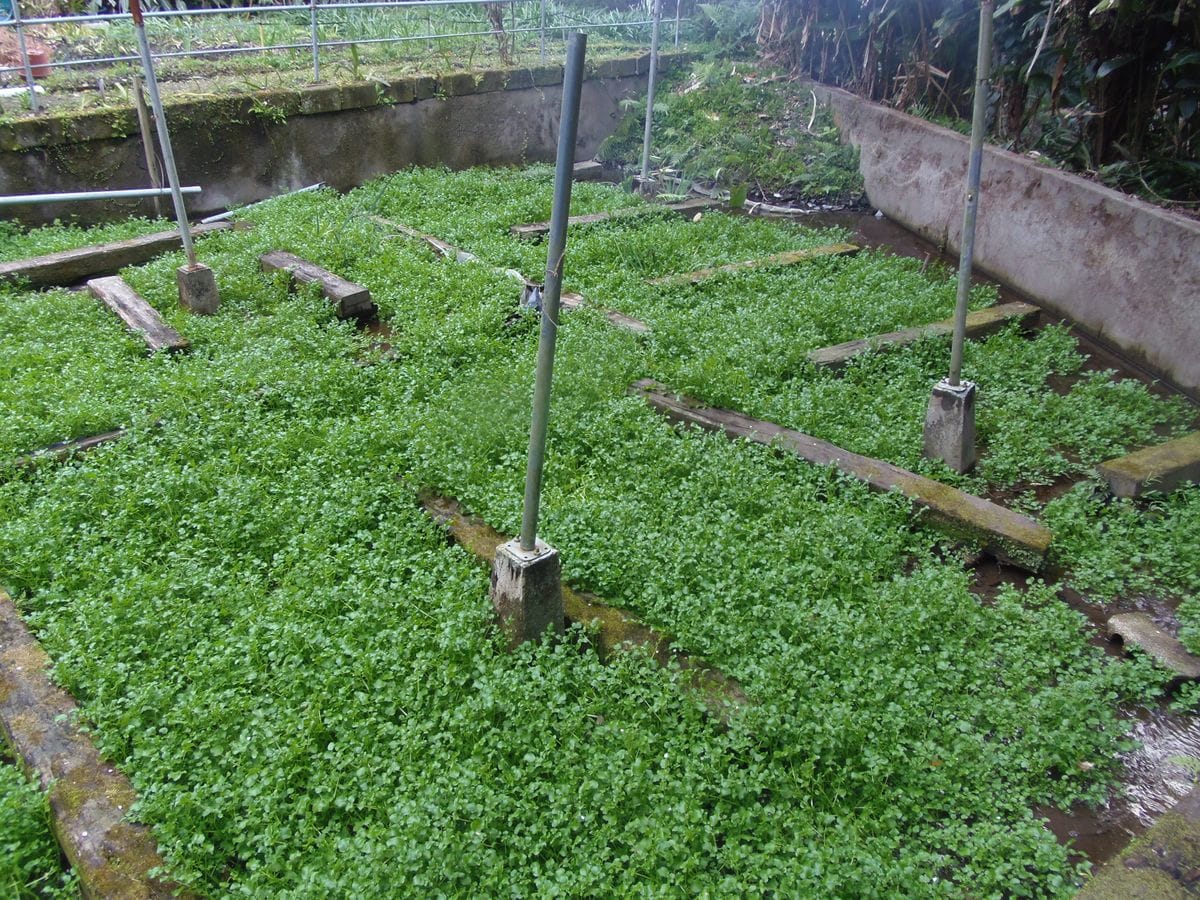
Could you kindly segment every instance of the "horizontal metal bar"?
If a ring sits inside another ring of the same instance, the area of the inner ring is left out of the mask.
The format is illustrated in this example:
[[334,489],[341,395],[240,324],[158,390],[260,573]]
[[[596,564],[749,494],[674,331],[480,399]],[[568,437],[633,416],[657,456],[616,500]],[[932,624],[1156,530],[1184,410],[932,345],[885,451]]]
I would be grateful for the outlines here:
[[[488,36],[494,34],[492,30],[480,31],[411,35],[393,37],[349,39],[318,42],[318,46],[331,48],[359,45],[397,43],[428,40]],[[179,51],[174,51],[152,54],[153,59],[236,55],[284,50],[311,50],[311,42],[304,43]],[[47,67],[68,68],[138,61],[139,57],[131,56],[89,58],[74,60],[57,60],[46,63]],[[580,23],[558,26],[547,26],[546,32],[561,32],[571,30],[617,28],[652,25],[653,20],[638,20],[628,22],[606,23]],[[506,29],[507,34],[535,33],[541,30],[536,25],[515,29]],[[22,66],[0,67],[0,75],[23,71]],[[296,9],[307,10],[307,6]]]
[[[171,194],[171,188],[143,188],[141,189],[125,189],[102,191],[93,191],[0,196],[0,207],[37,203],[66,202],[164,196]],[[183,194],[197,194],[202,191],[198,185],[180,188]]]
[[[288,4],[284,5],[173,10],[147,10],[142,14],[146,20],[191,17],[234,15],[249,17],[265,14],[296,12],[309,12],[309,5]],[[318,11],[326,10],[382,8],[421,8],[459,6],[479,6],[494,2],[496,0],[360,0],[360,2],[317,4]],[[114,13],[110,14],[89,14],[72,16],[24,18],[20,21],[23,26],[36,25],[75,24],[89,22],[125,22],[125,14]],[[16,23],[10,20],[0,21],[0,26],[11,27]],[[533,2],[533,0],[519,0],[519,2]]]
[[293,191],[267,198],[241,207],[201,219],[201,224],[208,224],[228,219],[248,209],[285,197],[317,190],[325,186],[323,181],[308,186],[302,187]]

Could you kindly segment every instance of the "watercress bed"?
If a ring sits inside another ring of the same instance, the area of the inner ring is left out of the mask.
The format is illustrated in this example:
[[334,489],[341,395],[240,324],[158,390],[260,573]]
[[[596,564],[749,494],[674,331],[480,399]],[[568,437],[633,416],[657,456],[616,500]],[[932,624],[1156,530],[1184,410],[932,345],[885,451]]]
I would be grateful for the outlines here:
[[[1167,677],[1142,657],[1113,661],[1090,644],[1086,623],[1041,582],[982,603],[956,546],[923,525],[904,500],[764,448],[669,426],[625,388],[643,376],[975,489],[1018,488],[1085,471],[1096,459],[1187,425],[1191,411],[1134,385],[1085,376],[1063,395],[1046,388],[1045,375],[1076,373],[1083,360],[1062,328],[1025,338],[1009,330],[968,348],[966,374],[980,381],[981,470],[963,480],[918,459],[921,403],[949,351],[939,340],[857,362],[840,378],[808,367],[804,354],[820,345],[949,316],[955,288],[946,273],[877,252],[719,278],[695,287],[649,288],[644,278],[829,242],[845,235],[708,213],[696,223],[656,212],[571,233],[565,281],[593,304],[562,319],[541,525],[572,583],[635,613],[740,681],[749,701],[721,723],[680,683],[683,675],[632,651],[600,664],[584,627],[507,654],[491,622],[486,570],[449,542],[416,504],[417,490],[433,486],[511,534],[519,521],[537,320],[517,310],[517,285],[484,264],[445,261],[369,218],[384,215],[538,278],[546,250],[509,236],[508,225],[549,217],[551,171],[403,171],[343,196],[322,190],[246,211],[255,228],[211,235],[200,249],[220,280],[224,306],[216,317],[192,317],[176,308],[173,254],[122,274],[193,343],[189,355],[151,357],[85,294],[7,290],[0,308],[0,445],[6,453],[122,424],[128,436],[66,465],[0,473],[0,582],[13,593],[106,753],[129,774],[173,875],[205,894],[300,896],[781,893],[805,896],[1069,896],[1084,875],[1031,809],[1103,799],[1118,775],[1126,704],[1153,702]],[[1190,596],[1195,582],[1151,557],[1102,585],[1091,580],[1118,539],[1151,548],[1160,536],[1140,506],[1101,507],[1072,492],[1045,510],[1081,586],[1121,592],[1134,583]],[[259,272],[257,255],[284,248],[369,287],[391,332],[384,339],[338,320],[323,297]],[[573,213],[638,203],[613,187],[577,185]],[[600,308],[619,308],[651,325],[644,338],[611,327]],[[1173,521],[1196,522],[1195,487],[1162,504]]]

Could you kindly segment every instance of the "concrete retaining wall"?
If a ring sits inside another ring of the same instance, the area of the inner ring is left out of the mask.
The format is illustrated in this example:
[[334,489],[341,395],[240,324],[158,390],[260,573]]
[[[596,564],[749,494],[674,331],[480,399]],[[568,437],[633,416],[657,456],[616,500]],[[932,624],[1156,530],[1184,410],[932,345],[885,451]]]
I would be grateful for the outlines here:
[[[246,96],[201,98],[167,105],[166,112],[181,180],[204,187],[201,196],[187,200],[190,213],[200,214],[248,203],[320,181],[343,191],[379,175],[412,165],[446,165],[452,168],[554,160],[561,99],[562,66],[556,66],[411,77],[391,82],[260,92]],[[15,194],[142,186],[149,183],[133,108],[99,113],[50,116],[0,126],[0,194]],[[577,158],[586,160],[615,128],[621,116],[620,101],[644,91],[649,58],[645,55],[610,61],[591,67],[583,91]],[[41,224],[63,216],[85,224],[153,211],[145,201],[120,204],[98,203],[9,208],[4,212],[29,224]],[[666,54],[663,66],[675,65],[684,56]]]
[[[1196,398],[1200,398],[1200,223],[1009,152],[989,147],[984,155],[975,264],[988,275],[1037,300],[1044,308],[1073,320],[1090,334]],[[886,214],[930,241],[958,253],[969,141],[962,135],[836,89],[814,86],[832,107],[844,138],[860,148],[861,166],[870,202]]]

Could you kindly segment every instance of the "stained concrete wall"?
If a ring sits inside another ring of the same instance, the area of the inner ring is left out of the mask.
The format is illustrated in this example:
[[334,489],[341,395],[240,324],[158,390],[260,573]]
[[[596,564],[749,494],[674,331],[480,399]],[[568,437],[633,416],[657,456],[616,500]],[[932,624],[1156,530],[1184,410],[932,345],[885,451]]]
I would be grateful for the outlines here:
[[[181,181],[203,187],[203,194],[188,200],[189,213],[201,215],[237,204],[245,204],[320,181],[342,191],[409,165],[444,165],[454,168],[554,160],[561,100],[562,66],[553,66],[414,77],[391,82],[256,93],[250,96],[201,98],[168,105],[166,111]],[[0,126],[0,195],[148,185],[149,181],[133,108],[123,110],[29,120]],[[645,90],[649,59],[646,54],[591,66],[583,90],[576,159],[588,159],[620,121],[620,101]],[[85,224],[153,211],[149,201],[120,204],[99,203],[8,208],[4,212],[32,225],[67,216]],[[685,56],[665,54],[664,66],[676,65]]]
[[[976,266],[990,276],[1036,300],[1046,309],[1075,321],[1088,333],[1193,396],[1200,399],[1200,223],[1012,153],[989,147],[984,155],[976,245]],[[814,85],[834,112],[844,138],[859,148],[866,191],[873,206],[927,239],[958,253],[961,229],[969,140],[960,134],[838,90]]]

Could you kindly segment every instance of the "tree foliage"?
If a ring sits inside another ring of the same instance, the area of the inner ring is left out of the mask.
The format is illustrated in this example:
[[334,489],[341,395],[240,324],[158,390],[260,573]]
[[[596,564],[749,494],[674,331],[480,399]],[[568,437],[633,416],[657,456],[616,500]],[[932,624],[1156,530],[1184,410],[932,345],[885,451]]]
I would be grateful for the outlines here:
[[[1073,168],[1095,172],[1117,184],[1164,200],[1200,201],[1200,5],[1193,0],[1006,0],[997,4],[990,105],[994,136],[1016,150],[1036,149]],[[841,85],[871,99],[938,116],[966,116],[972,92],[978,5],[966,0],[762,0],[757,39],[763,54],[820,80]]]

